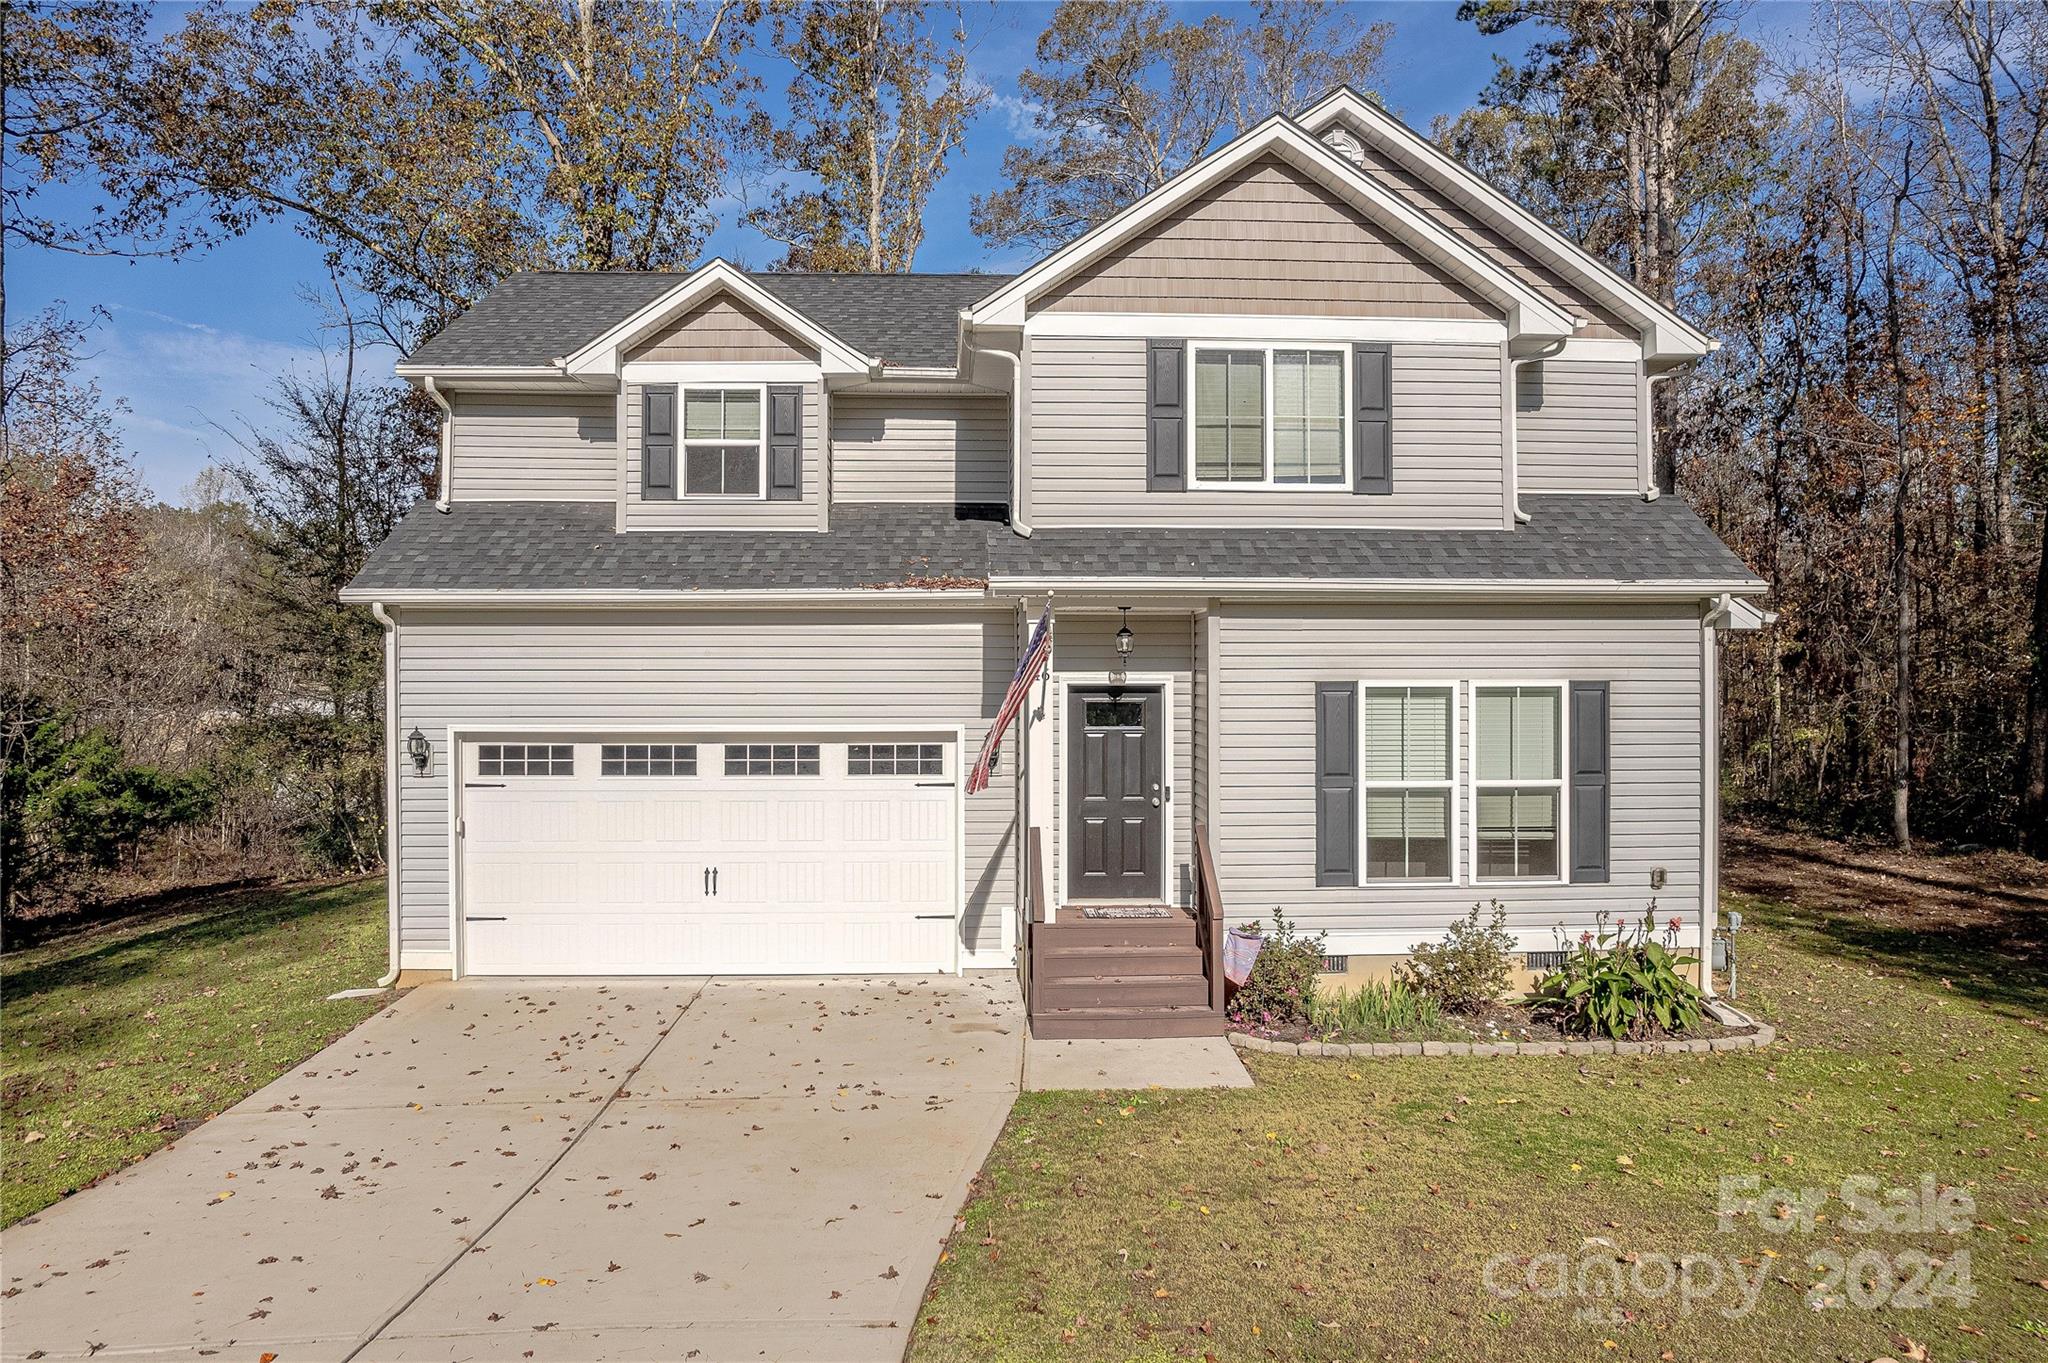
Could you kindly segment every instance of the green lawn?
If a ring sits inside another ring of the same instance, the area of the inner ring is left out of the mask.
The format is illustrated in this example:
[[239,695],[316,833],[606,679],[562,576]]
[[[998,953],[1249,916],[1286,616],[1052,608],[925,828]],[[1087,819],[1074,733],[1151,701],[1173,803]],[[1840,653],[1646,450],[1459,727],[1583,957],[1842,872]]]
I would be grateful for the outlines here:
[[[1784,1041],[1765,1052],[1660,1058],[1325,1061],[1248,1056],[1257,1089],[1199,1094],[1028,1095],[1016,1108],[940,1265],[912,1345],[913,1360],[1109,1359],[1692,1360],[2048,1359],[2048,1159],[2044,1159],[2048,1055],[2042,963],[1987,949],[1983,935],[1732,896],[1746,916],[1741,1002],[1776,1021]],[[1763,1185],[1830,1189],[1861,1173],[1903,1187],[1928,1174],[1975,1199],[1961,1234],[1852,1232],[1837,1198],[1807,1232],[1766,1230],[1771,1210],[1717,1227],[1718,1179],[1756,1174]],[[1912,1251],[1928,1257],[1931,1286],[1970,1285],[1972,1301],[1881,1305],[1875,1270]],[[1822,1284],[1816,1254],[1855,1263],[1854,1283]],[[1492,1294],[1483,1273],[1501,1255],[1493,1281],[1511,1289],[1534,1272],[1544,1293]],[[1689,1254],[1691,1299],[1667,1288],[1666,1267]],[[1594,1290],[1552,1291],[1559,1261]],[[1756,1284],[1746,1311],[1735,1274]]]
[[91,931],[0,957],[0,1153],[0,1225],[26,1216],[167,1142],[179,1125],[218,1113],[339,1036],[376,1009],[378,1000],[324,1001],[333,991],[370,984],[384,972],[387,943],[383,881],[368,880],[327,887],[242,891],[199,902],[175,914]]

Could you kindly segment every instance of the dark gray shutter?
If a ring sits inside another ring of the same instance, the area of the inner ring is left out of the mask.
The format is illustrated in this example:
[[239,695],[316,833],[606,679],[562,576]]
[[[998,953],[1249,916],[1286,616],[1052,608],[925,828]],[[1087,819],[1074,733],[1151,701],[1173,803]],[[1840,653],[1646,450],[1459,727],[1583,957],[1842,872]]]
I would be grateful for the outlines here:
[[1610,877],[1609,862],[1610,793],[1609,688],[1608,682],[1573,682],[1570,686],[1570,823],[1571,837],[1570,882],[1575,883],[1607,883]]
[[1147,390],[1148,418],[1147,433],[1148,491],[1185,490],[1185,446],[1184,341],[1154,339],[1147,343]]
[[677,494],[677,388],[673,385],[652,385],[644,388],[641,437],[642,473],[642,497],[647,500],[674,500]]
[[1318,683],[1316,687],[1316,883],[1320,886],[1352,886],[1359,883],[1357,851],[1358,826],[1357,715],[1357,687],[1355,683]]
[[1386,496],[1394,491],[1391,461],[1391,346],[1387,343],[1358,343],[1353,346],[1353,411],[1355,474],[1354,493]]
[[768,423],[767,434],[769,462],[767,484],[768,500],[802,500],[802,423],[803,389],[798,385],[775,385],[768,388]]

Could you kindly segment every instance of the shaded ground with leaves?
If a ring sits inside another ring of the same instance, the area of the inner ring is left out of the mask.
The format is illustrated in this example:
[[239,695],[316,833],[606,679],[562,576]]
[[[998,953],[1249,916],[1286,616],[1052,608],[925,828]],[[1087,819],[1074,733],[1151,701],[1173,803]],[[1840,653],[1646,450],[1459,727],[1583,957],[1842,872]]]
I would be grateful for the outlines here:
[[[1020,1101],[941,1260],[912,1348],[913,1359],[1613,1359],[1690,1360],[2048,1359],[2048,1118],[2042,958],[2014,945],[2039,939],[2040,864],[1978,859],[1869,859],[1841,845],[1752,837],[1729,849],[1729,905],[1745,912],[1741,1003],[1776,1022],[1783,1040],[1768,1051],[1703,1057],[1330,1061],[1248,1056],[1258,1088],[1195,1094],[1032,1094]],[[1852,1208],[1833,1195],[1808,1230],[1773,1206],[1719,1223],[1722,1178],[1756,1176],[1765,1188],[1837,1190],[1852,1174],[1913,1188],[1925,1174],[1975,1203],[1958,1235],[1851,1229]],[[1929,1262],[1922,1289],[1968,1285],[1972,1298],[1910,1306],[1878,1277],[1914,1252]],[[1679,1257],[1692,1256],[1690,1302],[1670,1284]],[[1562,1296],[1553,1289],[1560,1258],[1575,1281]]]
[[383,881],[377,879],[318,886],[245,890],[174,904],[66,935],[0,958],[4,1019],[0,1024],[0,1150],[0,1224],[12,1223],[159,1147],[184,1128],[224,1109],[353,1027],[385,1000],[326,1001],[335,990],[367,985],[383,973],[386,942]]

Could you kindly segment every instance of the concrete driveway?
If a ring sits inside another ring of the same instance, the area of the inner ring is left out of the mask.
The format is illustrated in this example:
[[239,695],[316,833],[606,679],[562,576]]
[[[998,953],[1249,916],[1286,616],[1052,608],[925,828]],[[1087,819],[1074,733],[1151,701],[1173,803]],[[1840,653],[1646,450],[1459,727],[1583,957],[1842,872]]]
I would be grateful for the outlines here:
[[305,1064],[157,1155],[5,1232],[2,1358],[376,1360],[898,1359],[941,1241],[1017,1092],[1024,1028],[1013,976],[991,973],[955,979],[466,982],[420,987]]

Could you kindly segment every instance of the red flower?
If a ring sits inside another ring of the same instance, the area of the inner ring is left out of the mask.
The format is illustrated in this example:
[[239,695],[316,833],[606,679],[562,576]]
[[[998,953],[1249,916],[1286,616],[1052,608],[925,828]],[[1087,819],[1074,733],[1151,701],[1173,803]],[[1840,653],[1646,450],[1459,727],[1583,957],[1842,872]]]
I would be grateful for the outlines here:
[[1674,916],[1669,921],[1668,928],[1672,933],[1676,933],[1680,931],[1682,926],[1680,917]]
[[1579,938],[1581,945],[1590,945],[1593,940],[1593,933],[1590,931],[1584,931]]

